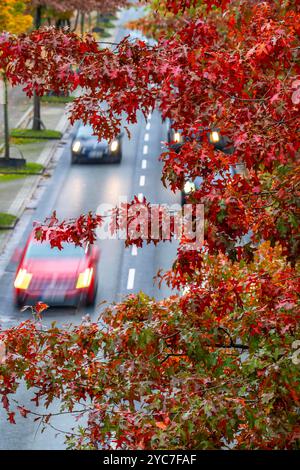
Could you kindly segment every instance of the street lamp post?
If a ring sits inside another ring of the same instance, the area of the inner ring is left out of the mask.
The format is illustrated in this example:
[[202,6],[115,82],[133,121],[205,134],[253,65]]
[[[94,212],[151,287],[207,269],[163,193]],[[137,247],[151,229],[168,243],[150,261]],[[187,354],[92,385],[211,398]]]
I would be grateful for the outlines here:
[[26,161],[23,156],[22,152],[18,149],[17,149],[21,156],[21,158],[11,158],[10,151],[10,137],[9,128],[8,105],[8,81],[4,70],[0,75],[3,92],[3,104],[4,126],[4,156],[0,158],[0,167],[20,167],[25,165]]
[[4,158],[5,160],[9,160],[10,156],[9,139],[9,130],[8,109],[8,91],[7,78],[5,72],[4,72],[2,76],[3,82],[3,95],[4,93],[3,99],[4,123]]

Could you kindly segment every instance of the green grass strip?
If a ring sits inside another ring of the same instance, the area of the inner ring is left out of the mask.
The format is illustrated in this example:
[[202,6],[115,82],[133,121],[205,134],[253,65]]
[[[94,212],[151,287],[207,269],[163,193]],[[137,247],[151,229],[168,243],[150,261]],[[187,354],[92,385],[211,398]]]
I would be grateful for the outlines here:
[[68,103],[73,102],[74,98],[73,96],[57,96],[53,95],[49,96],[45,95],[46,96],[41,97],[41,101],[45,103],[64,104]]
[[34,175],[38,175],[42,173],[44,169],[44,166],[40,164],[34,162],[30,162],[26,163],[26,165],[22,167],[1,167],[1,159],[0,161],[0,182],[7,182],[22,178],[27,176]]
[[58,131],[54,130],[46,129],[38,131],[37,131],[30,129],[21,129],[17,128],[19,129],[12,129],[10,135],[12,138],[17,139],[19,138],[24,139],[26,138],[31,139],[43,139],[47,140],[54,139],[59,139],[62,137],[62,133]]
[[13,227],[15,223],[17,218],[13,215],[8,213],[4,213],[0,212],[0,228],[6,228]]

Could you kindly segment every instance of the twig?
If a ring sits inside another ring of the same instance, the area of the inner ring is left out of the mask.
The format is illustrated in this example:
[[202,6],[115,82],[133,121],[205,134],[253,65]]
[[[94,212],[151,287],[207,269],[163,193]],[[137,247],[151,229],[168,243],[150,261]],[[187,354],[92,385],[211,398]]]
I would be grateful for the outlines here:
[[237,343],[233,343],[229,345],[226,345],[217,343],[211,347],[224,348],[226,349],[233,348],[247,350],[250,348],[246,345],[241,344]]
[[173,353],[169,353],[171,354],[167,354],[167,355],[161,362],[160,360],[160,364],[162,364],[171,357],[175,357],[186,356],[186,354],[180,353],[182,354],[178,353],[179,354]]

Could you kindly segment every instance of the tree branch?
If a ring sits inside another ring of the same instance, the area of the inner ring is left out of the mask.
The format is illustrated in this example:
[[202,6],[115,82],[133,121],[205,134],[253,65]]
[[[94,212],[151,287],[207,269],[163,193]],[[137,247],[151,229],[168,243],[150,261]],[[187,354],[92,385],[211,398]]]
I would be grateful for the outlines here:
[[160,364],[162,364],[166,361],[171,357],[175,357],[186,356],[186,354],[182,353],[177,353],[179,354],[173,353],[169,353],[171,354],[167,354],[167,355],[164,359],[160,361]]

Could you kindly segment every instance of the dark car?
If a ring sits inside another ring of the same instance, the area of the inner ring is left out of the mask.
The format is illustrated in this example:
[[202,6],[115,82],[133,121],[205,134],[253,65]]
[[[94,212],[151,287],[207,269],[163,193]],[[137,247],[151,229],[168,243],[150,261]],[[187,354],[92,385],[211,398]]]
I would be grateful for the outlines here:
[[188,137],[184,136],[181,129],[178,130],[173,127],[173,121],[168,118],[167,124],[168,142],[174,150],[179,151],[181,147],[184,143],[188,141],[192,141],[196,140],[200,145],[203,139],[203,135],[206,134],[210,143],[213,144],[216,150],[220,150],[227,154],[232,154],[234,150],[229,138],[222,135],[219,129],[209,130],[210,131],[203,130],[193,134]]
[[167,122],[167,129],[168,143],[171,144],[171,143],[176,144],[182,144],[184,141],[181,130],[175,130],[172,126],[173,122],[172,121],[168,119]]
[[77,163],[81,162],[83,163],[100,161],[98,162],[111,162],[120,163],[122,158],[122,149],[121,142],[122,134],[110,142],[105,139],[99,141],[97,136],[93,134],[93,129],[90,125],[85,125],[81,123],[77,129],[71,144],[71,159],[72,163]]
[[51,248],[50,243],[46,241],[41,243],[35,240],[33,232],[29,238],[23,251],[21,256],[14,283],[15,297],[15,303],[17,306],[32,305],[41,300],[51,306],[77,306],[82,304],[91,305],[95,302],[98,282],[97,277],[97,268],[99,257],[99,250],[97,246],[89,245],[85,248],[69,243],[64,243],[62,251],[55,247]]

